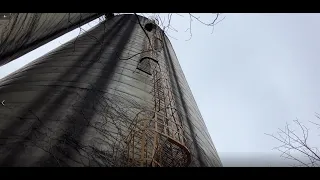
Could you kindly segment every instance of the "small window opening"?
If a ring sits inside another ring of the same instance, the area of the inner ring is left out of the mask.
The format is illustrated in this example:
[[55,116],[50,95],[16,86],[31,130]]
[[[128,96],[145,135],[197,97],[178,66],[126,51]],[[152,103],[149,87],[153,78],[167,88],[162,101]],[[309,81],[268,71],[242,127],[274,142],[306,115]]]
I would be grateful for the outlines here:
[[145,29],[149,32],[151,32],[154,28],[154,24],[152,23],[149,23],[145,24]]
[[146,58],[147,59],[141,59],[143,60],[139,62],[137,69],[140,70],[145,73],[149,75],[153,75],[151,73],[151,64],[150,59]]
[[159,65],[158,61],[152,58],[148,57],[143,57],[139,62],[137,66],[137,69],[149,75],[152,75],[152,68],[156,67],[154,66],[159,66]]

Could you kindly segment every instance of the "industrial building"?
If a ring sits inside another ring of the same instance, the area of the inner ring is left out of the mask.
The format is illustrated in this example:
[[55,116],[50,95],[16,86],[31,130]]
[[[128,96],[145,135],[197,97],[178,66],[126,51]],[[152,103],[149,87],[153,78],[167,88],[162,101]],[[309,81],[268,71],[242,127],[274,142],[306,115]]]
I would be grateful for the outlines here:
[[168,38],[154,20],[133,14],[123,14],[109,17],[89,31],[85,33],[30,63],[6,77],[0,80],[0,130],[0,166],[74,166],[131,167],[135,166],[150,167],[218,167],[222,165],[179,63],[172,46]]

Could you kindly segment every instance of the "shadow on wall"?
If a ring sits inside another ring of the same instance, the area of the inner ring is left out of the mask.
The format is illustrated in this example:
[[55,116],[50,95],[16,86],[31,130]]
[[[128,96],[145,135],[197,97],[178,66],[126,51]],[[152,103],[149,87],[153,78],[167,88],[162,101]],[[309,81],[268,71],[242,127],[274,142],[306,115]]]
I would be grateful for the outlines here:
[[[40,166],[67,166],[71,164],[88,164],[72,158],[77,154],[84,157],[85,151],[84,145],[81,142],[88,123],[94,117],[94,111],[90,109],[97,98],[103,94],[103,90],[107,87],[112,74],[118,63],[117,53],[122,53],[116,51],[106,56],[103,54],[112,41],[120,33],[124,34],[117,40],[114,48],[118,50],[123,50],[135,24],[132,18],[123,15],[121,18],[117,18],[109,28],[112,30],[104,34],[104,24],[101,24],[89,32],[92,36],[99,37],[97,42],[93,44],[87,44],[83,43],[88,36],[83,36],[78,39],[76,45],[71,42],[59,51],[53,52],[39,61],[37,60],[24,68],[25,72],[20,72],[14,73],[2,80],[0,87],[0,93],[5,94],[10,88],[16,84],[21,84],[21,89],[41,82],[32,81],[33,72],[36,72],[39,67],[49,66],[61,57],[69,55],[70,50],[64,51],[64,49],[75,48],[75,54],[82,51],[69,66],[63,67],[64,72],[58,76],[52,78],[47,86],[34,89],[33,93],[39,93],[30,101],[25,103],[26,106],[22,107],[17,115],[13,110],[6,108],[7,121],[1,123],[3,129],[0,134],[1,153],[0,158],[0,166],[33,166],[35,162]],[[73,112],[62,122],[55,119],[66,111],[64,104],[75,103],[74,109],[78,112]],[[87,72],[102,65],[101,72],[97,76],[88,75]],[[80,80],[84,78],[91,78],[91,87],[84,88]],[[53,142],[56,144],[50,144],[49,149],[40,148]],[[18,76],[24,73],[24,77],[15,79],[14,76]],[[33,157],[28,154],[31,150],[35,152]],[[30,81],[28,85],[24,86],[26,78]],[[80,94],[82,94],[79,101],[75,98]],[[75,74],[75,68],[79,71]],[[82,91],[76,91],[79,87]],[[7,98],[9,103],[11,98]],[[82,48],[86,48],[85,52]],[[1,111],[5,111],[2,107]],[[74,102],[67,102],[69,100]]]

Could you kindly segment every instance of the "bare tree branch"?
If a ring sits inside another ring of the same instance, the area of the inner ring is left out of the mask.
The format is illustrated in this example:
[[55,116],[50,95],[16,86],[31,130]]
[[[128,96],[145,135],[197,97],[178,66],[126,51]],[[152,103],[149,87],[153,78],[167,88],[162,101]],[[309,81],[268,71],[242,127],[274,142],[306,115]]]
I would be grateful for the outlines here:
[[[265,134],[275,139],[283,145],[281,145],[274,148],[273,148],[283,153],[279,156],[289,159],[293,160],[299,163],[301,165],[299,166],[313,167],[320,166],[320,156],[318,148],[314,147],[311,147],[308,143],[309,133],[309,129],[304,125],[297,119],[292,121],[297,125],[299,131],[297,132],[290,128],[288,123],[286,123],[286,125],[284,129],[279,129],[279,132],[277,132],[277,136],[272,134]],[[292,155],[292,152],[296,152],[303,156],[300,157],[296,157],[300,155]],[[300,158],[304,157],[307,159],[302,159]],[[317,123],[313,123],[313,124],[318,125]],[[297,133],[300,132],[301,136]]]

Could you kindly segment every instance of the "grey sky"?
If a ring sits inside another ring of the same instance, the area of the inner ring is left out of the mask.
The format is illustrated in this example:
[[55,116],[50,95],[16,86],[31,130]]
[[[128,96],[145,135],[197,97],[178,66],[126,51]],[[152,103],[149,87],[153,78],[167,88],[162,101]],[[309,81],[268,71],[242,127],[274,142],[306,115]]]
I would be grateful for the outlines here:
[[[319,68],[320,46],[320,14],[222,14],[227,17],[216,26],[212,35],[212,29],[193,21],[192,28],[192,37],[190,41],[184,41],[189,38],[189,33],[184,31],[189,25],[188,16],[182,17],[175,15],[172,20],[172,25],[179,31],[178,33],[170,32],[171,36],[179,40],[171,39],[174,48],[193,94],[224,166],[268,166],[287,165],[289,164],[278,157],[280,153],[271,148],[281,144],[263,133],[273,133],[285,126],[285,123],[297,118],[306,123],[310,120],[316,120],[313,113],[320,112],[319,94],[320,90],[317,80],[320,76]],[[22,66],[78,35],[79,28],[55,40],[0,68],[0,78],[16,70]],[[315,133],[310,135],[310,144],[320,146]],[[212,16],[205,14],[200,14],[201,20],[212,20]],[[91,27],[85,24],[85,30]],[[93,26],[96,23],[89,23]]]

